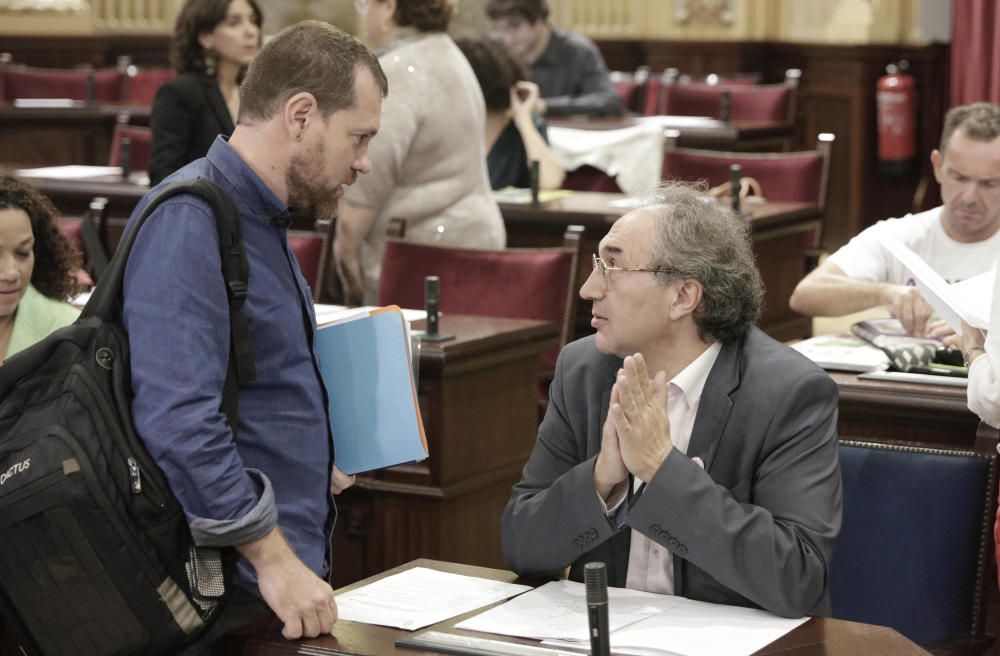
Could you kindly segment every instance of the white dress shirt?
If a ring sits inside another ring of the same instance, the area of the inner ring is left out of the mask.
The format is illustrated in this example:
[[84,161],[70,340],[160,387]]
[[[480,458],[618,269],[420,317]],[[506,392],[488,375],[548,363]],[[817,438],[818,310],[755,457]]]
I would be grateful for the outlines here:
[[[668,395],[667,408],[671,439],[674,448],[681,453],[686,454],[703,389],[709,374],[721,350],[721,344],[716,342],[668,382]],[[631,533],[631,539],[626,581],[627,588],[665,594],[674,594],[674,581],[672,555],[669,550],[633,529]],[[609,499],[608,515],[615,513],[625,498],[624,489]],[[643,483],[638,477],[634,477],[634,490]]]

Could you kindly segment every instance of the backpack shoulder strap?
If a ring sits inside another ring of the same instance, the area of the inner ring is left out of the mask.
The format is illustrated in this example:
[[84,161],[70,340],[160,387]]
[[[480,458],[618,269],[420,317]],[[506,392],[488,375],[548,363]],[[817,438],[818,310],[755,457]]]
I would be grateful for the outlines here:
[[235,436],[237,427],[237,392],[240,385],[254,381],[256,377],[254,357],[250,340],[248,323],[242,308],[248,292],[249,269],[243,244],[241,216],[231,198],[216,183],[200,178],[171,184],[150,201],[122,239],[104,275],[99,281],[90,299],[81,313],[81,319],[94,315],[109,323],[120,303],[125,269],[128,258],[139,231],[150,215],[166,200],[177,195],[193,195],[199,197],[209,205],[215,218],[219,239],[222,270],[227,292],[230,320],[230,348],[229,365],[223,392],[222,409]]

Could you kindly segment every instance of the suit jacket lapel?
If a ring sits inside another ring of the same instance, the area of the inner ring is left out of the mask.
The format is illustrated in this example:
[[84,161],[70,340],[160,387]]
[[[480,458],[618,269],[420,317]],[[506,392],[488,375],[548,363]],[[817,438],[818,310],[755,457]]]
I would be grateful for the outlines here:
[[718,445],[721,439],[733,405],[731,395],[740,385],[740,365],[743,340],[723,345],[723,346],[710,372],[702,393],[687,452],[688,457],[700,457],[704,463],[706,471],[710,471]]
[[232,134],[234,128],[234,124],[224,99],[221,94],[217,80],[212,76],[204,75],[202,80],[208,105],[216,116],[223,130],[222,134]]

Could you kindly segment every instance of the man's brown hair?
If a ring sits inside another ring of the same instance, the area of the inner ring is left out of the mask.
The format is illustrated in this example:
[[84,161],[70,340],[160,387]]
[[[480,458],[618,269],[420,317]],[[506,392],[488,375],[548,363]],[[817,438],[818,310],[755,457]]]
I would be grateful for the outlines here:
[[307,92],[315,96],[321,115],[325,118],[337,110],[352,107],[355,103],[355,80],[357,66],[367,67],[379,85],[383,98],[388,92],[388,84],[384,73],[377,59],[361,42],[330,24],[310,19],[286,28],[268,41],[253,59],[240,90],[240,106],[238,123],[243,124],[267,120],[276,115],[287,100],[297,93]]
[[486,14],[492,21],[512,16],[519,16],[532,23],[542,20],[548,20],[549,10],[547,0],[487,0],[485,7]]
[[976,141],[990,142],[1000,136],[1000,106],[985,102],[977,102],[967,105],[957,106],[949,110],[946,115],[939,150],[944,154],[949,140],[956,130],[962,129],[968,137]]
[[456,0],[397,0],[395,13],[393,18],[396,24],[401,27],[411,26],[422,32],[443,32],[447,30],[454,12]]

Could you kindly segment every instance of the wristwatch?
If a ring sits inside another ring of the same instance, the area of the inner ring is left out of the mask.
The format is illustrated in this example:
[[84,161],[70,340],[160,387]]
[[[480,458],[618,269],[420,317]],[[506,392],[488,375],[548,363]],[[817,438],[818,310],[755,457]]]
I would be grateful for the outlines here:
[[965,368],[969,368],[971,366],[974,354],[978,352],[985,353],[985,349],[980,346],[973,346],[966,350],[963,355]]

